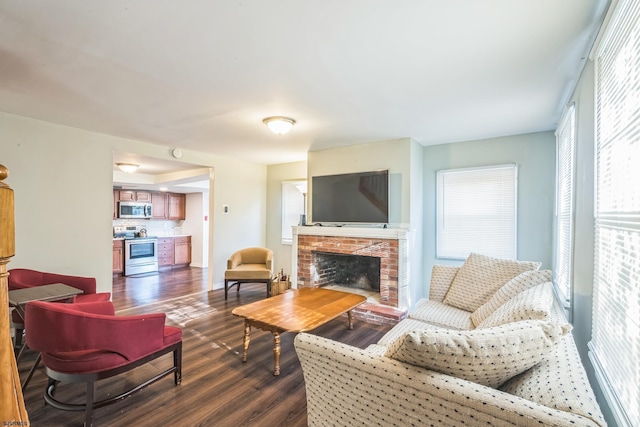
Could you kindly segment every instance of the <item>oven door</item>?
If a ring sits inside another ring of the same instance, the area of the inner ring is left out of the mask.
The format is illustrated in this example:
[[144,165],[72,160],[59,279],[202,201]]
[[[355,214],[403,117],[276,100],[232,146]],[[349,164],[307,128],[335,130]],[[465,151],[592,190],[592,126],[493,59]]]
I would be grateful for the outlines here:
[[125,255],[124,276],[153,272],[158,272],[157,245],[157,239],[134,239],[130,240],[125,240]]

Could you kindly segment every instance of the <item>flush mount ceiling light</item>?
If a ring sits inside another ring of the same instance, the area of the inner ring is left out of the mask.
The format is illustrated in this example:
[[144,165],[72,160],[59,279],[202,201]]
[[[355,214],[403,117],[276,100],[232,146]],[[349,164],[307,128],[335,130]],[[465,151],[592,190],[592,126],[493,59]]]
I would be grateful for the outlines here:
[[284,134],[288,132],[293,126],[296,123],[294,119],[288,117],[280,116],[274,116],[263,119],[263,123],[273,132],[277,134]]
[[116,166],[122,171],[128,173],[134,173],[139,167],[140,166],[136,164],[126,163],[116,163]]

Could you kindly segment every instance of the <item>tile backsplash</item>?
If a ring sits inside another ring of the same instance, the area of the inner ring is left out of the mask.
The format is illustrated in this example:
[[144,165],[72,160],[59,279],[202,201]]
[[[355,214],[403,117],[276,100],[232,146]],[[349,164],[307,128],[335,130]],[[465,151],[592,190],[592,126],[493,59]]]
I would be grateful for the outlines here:
[[147,229],[147,235],[152,236],[169,236],[182,234],[182,225],[183,221],[179,220],[155,220],[133,219],[117,219],[113,221],[113,226],[135,226]]

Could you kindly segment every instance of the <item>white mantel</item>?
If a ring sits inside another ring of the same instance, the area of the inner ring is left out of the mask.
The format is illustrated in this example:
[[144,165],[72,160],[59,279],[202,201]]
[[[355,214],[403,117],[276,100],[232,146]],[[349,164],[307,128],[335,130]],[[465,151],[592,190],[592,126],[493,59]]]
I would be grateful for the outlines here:
[[[400,228],[364,227],[351,227],[305,226],[294,226],[292,233],[294,236],[299,235],[314,235],[318,236],[347,237],[377,238],[392,239],[407,239],[408,230]],[[296,253],[297,248],[293,248],[293,253]],[[295,244],[296,239],[293,239]]]

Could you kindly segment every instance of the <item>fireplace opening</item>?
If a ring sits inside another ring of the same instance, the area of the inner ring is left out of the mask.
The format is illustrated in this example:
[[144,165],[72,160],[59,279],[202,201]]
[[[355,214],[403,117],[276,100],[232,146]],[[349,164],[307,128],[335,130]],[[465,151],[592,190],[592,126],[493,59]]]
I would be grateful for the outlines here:
[[314,280],[314,284],[319,287],[324,287],[362,294],[375,299],[379,299],[380,286],[380,273],[381,259],[377,257],[347,254],[332,253],[313,251]]

